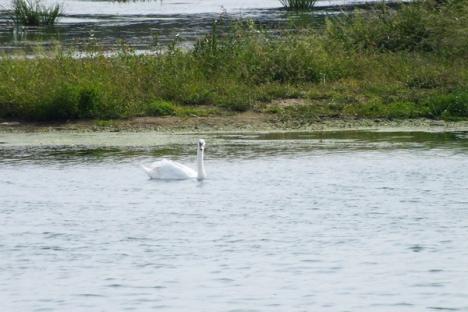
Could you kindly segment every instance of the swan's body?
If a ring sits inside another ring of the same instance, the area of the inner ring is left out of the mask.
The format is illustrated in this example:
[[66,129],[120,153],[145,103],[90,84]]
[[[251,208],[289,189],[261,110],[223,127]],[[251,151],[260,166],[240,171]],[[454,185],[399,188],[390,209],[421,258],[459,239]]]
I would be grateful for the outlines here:
[[193,178],[197,178],[197,172],[194,170],[186,166],[176,162],[167,159],[163,159],[155,162],[148,166],[142,166],[145,171],[146,171],[150,178],[155,179],[162,179],[166,180],[170,179],[177,180]]
[[204,167],[204,156],[205,140],[200,139],[198,143],[197,154],[197,171],[180,163],[165,159],[160,160],[155,162],[148,166],[142,165],[142,167],[151,179],[170,180],[178,180],[191,179],[196,178],[200,180],[204,179],[206,177],[206,173]]

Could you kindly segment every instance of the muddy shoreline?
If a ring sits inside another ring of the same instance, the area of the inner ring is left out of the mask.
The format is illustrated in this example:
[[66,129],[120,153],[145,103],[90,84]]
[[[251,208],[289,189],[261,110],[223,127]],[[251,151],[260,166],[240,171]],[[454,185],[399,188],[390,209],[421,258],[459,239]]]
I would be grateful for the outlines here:
[[142,117],[114,120],[93,120],[45,123],[9,121],[0,120],[0,132],[58,132],[63,131],[70,132],[141,132],[152,131],[166,133],[231,132],[246,132],[250,131],[263,132],[292,131],[320,131],[343,130],[385,130],[412,131],[468,131],[468,121],[450,121],[423,119],[389,120],[377,119],[324,119],[307,123],[280,122],[274,116],[260,113],[248,112],[227,116],[191,117]]

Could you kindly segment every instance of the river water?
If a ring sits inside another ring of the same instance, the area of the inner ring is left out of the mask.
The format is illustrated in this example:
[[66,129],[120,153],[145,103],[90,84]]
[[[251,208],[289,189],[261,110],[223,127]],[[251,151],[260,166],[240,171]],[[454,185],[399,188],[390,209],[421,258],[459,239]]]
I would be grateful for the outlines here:
[[178,38],[179,46],[190,47],[198,39],[210,31],[213,21],[223,19],[228,23],[240,19],[250,19],[268,29],[276,30],[288,28],[296,19],[313,21],[322,19],[325,14],[335,14],[341,10],[340,6],[365,2],[372,2],[377,0],[322,0],[317,2],[316,6],[321,9],[311,13],[289,13],[283,9],[279,0],[133,0],[121,1],[99,0],[40,0],[44,5],[51,6],[58,3],[62,5],[63,13],[54,27],[15,27],[8,12],[12,7],[11,0],[0,0],[0,52],[10,53],[24,51],[32,53],[39,47],[48,48],[58,43],[63,47],[77,49],[84,49],[89,45],[97,44],[107,50],[112,50],[121,46],[123,41],[138,52],[148,52],[157,45],[164,46]]
[[[1,311],[367,311],[468,311],[468,132],[391,132],[332,131],[308,133],[244,133],[163,135],[155,133],[0,133],[0,293]],[[164,156],[191,165],[195,162],[196,139],[203,136],[207,142],[206,164],[208,179],[202,182],[193,181],[165,182],[149,180],[139,166]]]

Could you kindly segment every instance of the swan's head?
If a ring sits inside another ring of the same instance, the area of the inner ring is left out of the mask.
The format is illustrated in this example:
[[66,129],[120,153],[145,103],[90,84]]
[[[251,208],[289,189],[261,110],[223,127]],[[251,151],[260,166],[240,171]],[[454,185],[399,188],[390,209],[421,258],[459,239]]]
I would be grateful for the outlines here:
[[206,146],[205,140],[201,139],[198,141],[198,150],[203,151],[205,148],[205,144]]

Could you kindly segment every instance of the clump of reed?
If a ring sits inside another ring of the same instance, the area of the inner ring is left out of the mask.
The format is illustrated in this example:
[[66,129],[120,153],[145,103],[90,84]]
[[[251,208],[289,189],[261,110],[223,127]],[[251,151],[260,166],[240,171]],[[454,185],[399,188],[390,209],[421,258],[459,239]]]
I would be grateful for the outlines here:
[[12,19],[16,25],[31,26],[51,26],[55,24],[57,20],[61,13],[61,6],[58,4],[48,7],[44,5],[38,0],[13,0],[12,4],[13,8],[12,13]]
[[291,10],[312,10],[317,0],[280,0],[281,3],[286,9]]

